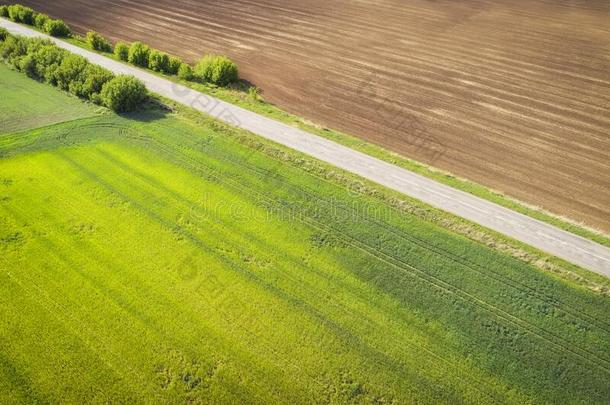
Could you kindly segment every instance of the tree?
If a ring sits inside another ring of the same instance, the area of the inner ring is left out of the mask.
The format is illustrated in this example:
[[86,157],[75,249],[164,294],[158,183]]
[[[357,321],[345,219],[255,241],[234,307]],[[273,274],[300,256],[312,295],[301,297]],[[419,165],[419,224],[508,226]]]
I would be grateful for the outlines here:
[[85,58],[79,55],[71,54],[64,58],[56,73],[56,80],[57,84],[61,89],[70,91],[74,95],[82,96],[82,87],[85,81],[84,73],[89,63]]
[[47,67],[55,62],[55,56],[47,51],[49,50],[58,48],[49,42],[49,41],[38,38],[33,38],[28,40],[26,55],[20,60],[19,66],[20,70],[24,71],[29,77],[40,79],[46,78],[46,71]]
[[31,37],[33,38],[29,38],[25,39],[26,43],[27,52],[28,54],[36,52],[39,49],[44,46],[50,45],[54,44],[49,39],[37,37]]
[[39,29],[44,30],[45,30],[45,26],[48,21],[51,20],[49,16],[45,14],[41,13],[37,13],[35,17],[34,22],[34,26]]
[[167,73],[169,69],[169,55],[160,51],[154,49],[150,51],[149,58],[148,67],[154,71]]
[[8,36],[10,35],[8,31],[4,28],[0,27],[0,41],[5,41]]
[[203,58],[202,58],[195,68],[194,75],[197,79],[203,82],[207,82],[222,86],[229,84],[238,80],[238,69],[236,64],[228,58],[224,56],[214,55],[207,55]]
[[102,36],[98,33],[93,31],[89,31],[86,35],[86,42],[92,49],[104,52],[112,52],[112,47],[110,43]]
[[82,86],[81,96],[99,103],[101,100],[100,94],[104,85],[113,79],[114,75],[108,70],[97,65],[89,64],[84,71],[85,80]]
[[84,57],[70,53],[60,48],[48,39],[38,38],[29,38],[18,36],[8,35],[4,41],[0,41],[0,56],[19,70],[24,72],[31,77],[44,80],[76,95],[107,106],[116,111],[120,112],[133,110],[147,98],[147,92],[143,83],[132,76],[122,76],[116,77],[109,71],[99,66],[90,64]]
[[140,42],[134,42],[131,46],[129,50],[128,61],[133,64],[139,66],[148,68],[149,64],[149,60],[150,48],[146,45]]
[[0,17],[9,17],[9,15],[8,6],[4,5],[1,5],[0,8]]
[[71,31],[65,22],[61,20],[48,20],[45,24],[44,29],[46,33],[52,36],[57,37],[67,37],[70,35]]
[[122,42],[117,42],[114,49],[114,53],[120,60],[124,61],[128,61],[129,57],[129,47],[126,43]]
[[182,63],[178,71],[178,78],[184,80],[192,80],[193,78],[193,71],[190,65],[186,64],[187,63]]
[[22,6],[22,5],[17,4],[15,5],[11,5],[7,7],[8,17],[15,22],[31,25],[34,23],[34,12],[32,8]]
[[179,69],[183,63],[181,59],[177,57],[171,56],[170,55],[169,61],[169,65],[167,73],[170,74],[175,75],[178,73]]
[[101,102],[107,107],[116,112],[127,112],[135,110],[147,97],[147,92],[143,83],[139,80],[132,76],[119,75],[104,84],[100,96]]
[[33,55],[36,62],[36,71],[38,77],[53,85],[57,85],[57,72],[63,60],[66,56],[67,52],[53,44],[40,47]]
[[25,73],[29,77],[34,78],[38,78],[36,68],[36,62],[33,57],[32,55],[26,55],[20,60],[19,65],[19,69]]
[[20,60],[23,56],[27,54],[27,43],[25,39],[21,37],[17,37],[9,35],[3,43],[1,49],[0,56],[14,66],[17,67],[19,66]]

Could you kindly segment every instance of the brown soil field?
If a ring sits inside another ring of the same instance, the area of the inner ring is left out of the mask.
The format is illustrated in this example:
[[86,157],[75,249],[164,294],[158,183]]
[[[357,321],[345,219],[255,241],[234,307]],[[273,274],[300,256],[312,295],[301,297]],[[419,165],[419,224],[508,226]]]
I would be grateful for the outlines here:
[[404,155],[464,177],[550,211],[610,232],[610,2],[603,0],[383,0],[379,1],[323,0],[213,0],[25,0],[20,2],[65,20],[79,32],[95,29],[113,40],[140,40],[193,61],[205,52],[225,53],[237,61],[243,77],[261,88],[267,100],[319,124],[359,136]]

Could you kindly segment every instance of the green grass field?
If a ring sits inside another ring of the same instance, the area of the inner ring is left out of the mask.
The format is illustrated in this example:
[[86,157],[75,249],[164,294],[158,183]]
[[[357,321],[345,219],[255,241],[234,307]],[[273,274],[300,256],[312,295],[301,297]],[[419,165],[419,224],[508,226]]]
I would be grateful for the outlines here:
[[[0,133],[19,131],[94,115],[96,108],[85,104],[76,97],[62,97],[64,101],[61,106],[57,106],[57,97],[61,94],[61,90],[53,89],[46,90],[47,85],[31,80],[23,80],[21,73],[9,70],[4,64],[0,64],[0,89],[2,89],[2,110],[0,114]],[[36,95],[37,99],[33,100],[28,95],[31,94]]]
[[[186,113],[169,114],[152,107],[141,113],[123,117],[108,113],[94,113],[88,106],[24,76],[11,73],[11,86],[0,86],[0,109],[13,127],[0,127],[0,402],[259,403],[605,403],[610,396],[610,299],[453,233],[414,214],[406,214],[377,195],[362,194],[349,187],[330,168],[204,118],[196,119]],[[66,114],[60,122],[51,105]],[[10,73],[0,66],[0,77]]]

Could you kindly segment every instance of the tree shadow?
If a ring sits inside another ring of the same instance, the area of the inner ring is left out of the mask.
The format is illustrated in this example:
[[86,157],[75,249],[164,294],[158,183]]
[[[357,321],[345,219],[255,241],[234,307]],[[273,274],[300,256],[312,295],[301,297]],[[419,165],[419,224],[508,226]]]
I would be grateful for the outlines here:
[[254,83],[248,80],[244,79],[239,79],[238,81],[227,86],[228,88],[242,92],[247,94],[250,88],[256,88],[259,94],[263,95],[263,90]]
[[148,123],[160,120],[166,118],[175,111],[174,109],[160,100],[154,98],[150,98],[135,111],[127,113],[123,113],[119,114],[121,117],[144,123]]

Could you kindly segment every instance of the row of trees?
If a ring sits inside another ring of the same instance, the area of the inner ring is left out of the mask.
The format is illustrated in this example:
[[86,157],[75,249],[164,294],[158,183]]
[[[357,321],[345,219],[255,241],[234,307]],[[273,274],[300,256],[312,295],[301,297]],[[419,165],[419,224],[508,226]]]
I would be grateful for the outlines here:
[[28,38],[10,35],[5,31],[0,31],[0,57],[11,66],[33,78],[56,86],[77,96],[107,107],[117,112],[125,112],[135,110],[147,97],[147,91],[142,82],[131,76],[115,76],[109,71],[101,67],[90,63],[82,56],[73,54],[60,48],[51,41],[40,38]]
[[115,47],[115,55],[120,59],[141,67],[147,68],[159,72],[172,75],[178,75],[179,78],[185,80],[192,80],[204,83],[210,83],[221,86],[225,86],[238,81],[238,70],[237,65],[226,56],[214,55],[207,55],[198,62],[194,69],[189,65],[178,58],[152,48],[140,42],[135,42],[128,46],[127,44],[119,42]]
[[220,86],[225,86],[238,81],[238,66],[226,56],[214,55],[207,55],[198,62],[194,69],[189,64],[184,63],[181,59],[150,47],[142,42],[134,42],[130,44],[119,42],[112,48],[111,44],[97,32],[88,32],[86,36],[86,42],[92,49],[105,52],[113,52],[118,59],[132,64],[136,66],[146,68],[158,72],[170,75],[177,75],[180,79],[205,83],[210,83]]
[[13,5],[5,6],[0,6],[0,17],[6,17],[15,22],[21,23],[34,26],[52,36],[59,37],[67,37],[71,35],[71,30],[65,22],[61,20],[50,18],[47,14],[37,13],[32,9],[19,4],[15,4]]

